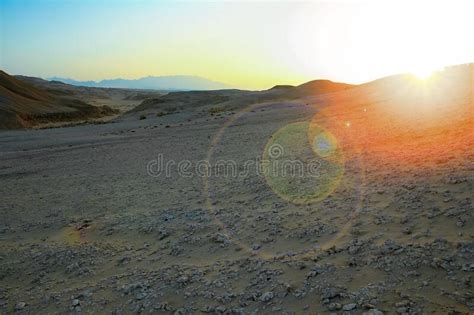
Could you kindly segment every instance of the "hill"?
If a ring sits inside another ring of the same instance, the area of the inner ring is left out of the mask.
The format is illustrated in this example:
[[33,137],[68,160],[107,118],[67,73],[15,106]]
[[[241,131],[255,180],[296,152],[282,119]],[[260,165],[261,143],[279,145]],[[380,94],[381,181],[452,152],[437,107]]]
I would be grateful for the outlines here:
[[116,111],[106,106],[99,107],[88,104],[78,99],[72,98],[60,97],[34,85],[11,76],[0,70],[0,129],[16,129],[30,127],[43,123],[78,120],[82,119],[97,118],[116,113]]
[[156,113],[161,114],[166,113],[170,113],[185,109],[191,111],[224,111],[235,110],[253,104],[263,102],[274,101],[293,100],[305,97],[322,95],[339,91],[350,89],[353,85],[342,83],[338,83],[327,80],[314,80],[298,86],[284,85],[279,85],[267,90],[259,91],[251,91],[232,89],[213,91],[192,91],[172,92],[158,98],[152,98],[144,100],[140,105],[125,113],[124,116],[129,116],[138,113],[145,114]]
[[15,78],[35,86],[40,89],[45,90],[50,93],[59,96],[65,96],[77,98],[93,105],[108,105],[114,108],[120,108],[119,103],[127,102],[130,103],[128,107],[136,106],[138,102],[148,98],[157,97],[163,94],[157,91],[132,89],[114,88],[103,88],[80,86],[71,85],[63,82],[54,80],[50,81],[35,77],[17,75]]

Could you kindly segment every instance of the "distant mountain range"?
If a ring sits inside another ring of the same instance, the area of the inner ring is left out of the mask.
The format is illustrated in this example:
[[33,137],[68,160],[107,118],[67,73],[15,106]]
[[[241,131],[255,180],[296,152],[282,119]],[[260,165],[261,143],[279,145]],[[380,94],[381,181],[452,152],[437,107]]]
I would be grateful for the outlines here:
[[209,80],[198,76],[177,75],[175,76],[150,76],[137,79],[120,79],[122,78],[97,81],[81,81],[65,78],[56,77],[48,78],[48,80],[60,81],[72,85],[90,87],[113,88],[142,89],[164,90],[173,91],[205,90],[211,90],[228,89],[232,87],[222,83]]

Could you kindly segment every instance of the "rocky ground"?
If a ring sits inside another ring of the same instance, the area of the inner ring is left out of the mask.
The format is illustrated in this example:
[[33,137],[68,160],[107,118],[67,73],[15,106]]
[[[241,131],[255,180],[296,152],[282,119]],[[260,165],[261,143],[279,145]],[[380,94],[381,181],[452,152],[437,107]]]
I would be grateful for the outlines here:
[[266,314],[471,314],[474,310],[472,275],[474,268],[473,216],[472,195],[474,181],[472,130],[466,129],[460,139],[464,145],[451,150],[449,144],[440,143],[434,157],[419,156],[415,159],[382,159],[368,151],[345,151],[345,171],[341,177],[314,187],[319,190],[335,184],[326,197],[303,204],[291,202],[292,189],[270,188],[267,178],[251,171],[243,176],[200,176],[194,172],[182,174],[174,164],[167,175],[153,169],[161,154],[164,162],[188,160],[193,166],[203,161],[234,160],[241,171],[245,161],[260,159],[268,141],[282,128],[293,123],[311,121],[324,105],[319,98],[300,101],[259,104],[236,111],[176,113],[160,117],[132,118],[107,124],[0,133],[0,195],[0,309],[2,313],[82,313]]

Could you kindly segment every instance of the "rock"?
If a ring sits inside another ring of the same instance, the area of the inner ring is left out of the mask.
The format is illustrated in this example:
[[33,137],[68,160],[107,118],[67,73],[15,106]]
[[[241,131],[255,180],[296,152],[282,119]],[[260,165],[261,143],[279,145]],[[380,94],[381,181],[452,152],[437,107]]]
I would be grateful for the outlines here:
[[470,263],[472,264],[465,264],[462,266],[462,270],[468,272],[473,272],[474,270],[474,263]]
[[407,300],[406,300],[399,302],[395,303],[395,306],[398,307],[402,307],[407,306],[409,305],[409,301]]
[[355,254],[359,251],[360,247],[361,246],[353,246],[353,245],[349,247],[348,251],[350,255],[354,255]]
[[263,302],[268,302],[273,299],[274,295],[272,292],[266,292],[261,295],[260,300]]
[[158,239],[161,240],[162,240],[169,236],[171,234],[165,229],[163,228],[159,230],[158,235]]
[[72,306],[75,307],[80,305],[80,301],[78,299],[74,299],[72,302]]
[[186,310],[183,308],[179,308],[181,309],[177,309],[174,313],[174,315],[183,315],[187,314]]
[[24,309],[26,307],[26,303],[24,302],[18,302],[15,306],[14,308],[16,312],[17,311]]
[[261,248],[260,244],[253,244],[252,246],[252,250],[254,250],[255,251],[260,249]]
[[178,284],[179,283],[184,284],[188,282],[189,281],[189,277],[185,275],[183,275],[181,276],[177,279]]
[[222,233],[217,233],[213,238],[214,242],[222,244],[220,245],[222,246],[228,246],[231,242],[228,237],[228,236]]
[[219,313],[224,313],[226,311],[226,307],[222,305],[218,306],[215,308],[215,310],[218,314]]
[[339,296],[339,293],[337,289],[335,288],[329,287],[322,290],[321,298],[322,300],[327,299],[331,299],[336,297]]
[[120,257],[117,261],[117,265],[124,265],[130,262],[131,260],[132,259],[128,256],[122,256],[124,257]]
[[146,298],[147,296],[148,295],[144,292],[137,292],[135,295],[135,300],[142,300]]
[[340,305],[342,304],[336,303],[330,303],[328,307],[329,310],[332,311],[340,310],[342,306]]
[[363,313],[361,314],[363,315],[384,315],[384,313],[376,309],[371,309],[367,311]]
[[246,314],[243,308],[235,308],[231,310],[231,314],[234,315],[244,315]]
[[342,309],[345,311],[349,311],[355,309],[357,306],[357,304],[353,303],[348,304],[344,305]]
[[213,313],[215,308],[214,307],[210,305],[207,305],[205,306],[201,309],[202,314],[203,313]]

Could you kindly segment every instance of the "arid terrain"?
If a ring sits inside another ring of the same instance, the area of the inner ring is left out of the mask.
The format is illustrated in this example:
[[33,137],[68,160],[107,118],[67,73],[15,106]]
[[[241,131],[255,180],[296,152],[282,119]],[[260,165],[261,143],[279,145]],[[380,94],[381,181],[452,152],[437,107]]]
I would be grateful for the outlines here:
[[158,91],[148,90],[138,90],[103,88],[79,87],[70,85],[57,81],[49,81],[38,78],[22,76],[12,76],[0,70],[0,129],[42,128],[89,122],[109,120],[117,116],[122,111],[127,110],[141,103],[144,99],[161,95]]
[[[474,65],[463,65],[443,72],[426,82],[407,75],[398,75],[356,86],[319,80],[298,87],[280,86],[264,91],[228,90],[162,93],[150,91],[74,87],[58,82],[45,82],[32,78],[15,78],[17,98],[10,102],[15,114],[28,114],[28,123],[6,117],[0,106],[0,122],[9,129],[0,131],[0,313],[53,314],[75,313],[256,314],[473,314],[474,231],[472,194],[474,182]],[[108,105],[107,122],[46,129],[14,129],[40,125],[43,121],[25,110],[39,103],[57,104],[79,98],[81,106]],[[294,166],[305,168],[301,173],[280,173]],[[18,98],[23,107],[12,106]]]

